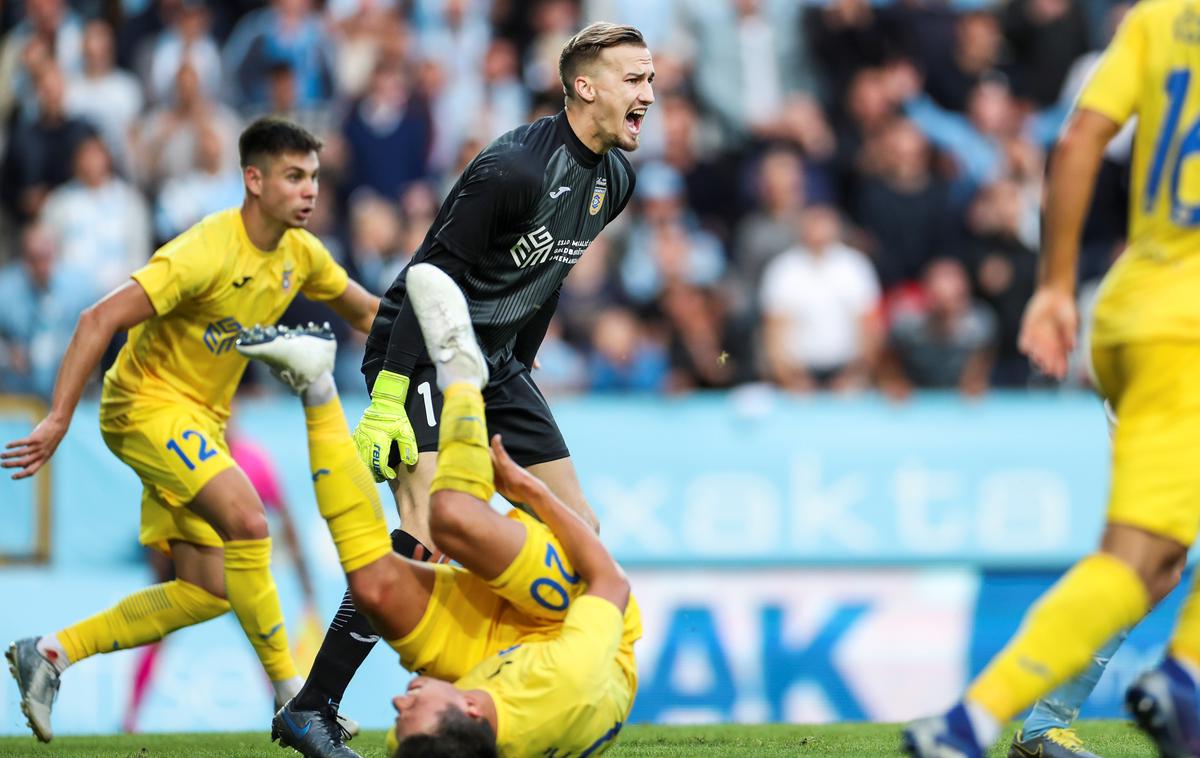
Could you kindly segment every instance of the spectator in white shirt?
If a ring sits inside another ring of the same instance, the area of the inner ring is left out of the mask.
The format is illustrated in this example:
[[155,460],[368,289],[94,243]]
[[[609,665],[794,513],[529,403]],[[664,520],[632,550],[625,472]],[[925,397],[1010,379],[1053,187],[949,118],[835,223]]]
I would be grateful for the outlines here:
[[99,129],[117,165],[128,173],[129,135],[131,126],[142,110],[143,98],[141,86],[134,75],[115,66],[114,36],[112,28],[107,21],[96,19],[88,22],[84,27],[83,40],[84,71],[82,76],[69,80],[66,92],[66,108],[69,115],[80,117],[90,122]]
[[206,127],[214,129],[221,135],[225,148],[222,158],[224,167],[239,171],[237,140],[243,123],[236,113],[220,102],[205,95],[197,70],[190,63],[184,62],[180,67],[176,75],[172,102],[161,106],[147,114],[139,123],[135,136],[135,142],[139,181],[145,188],[156,189],[171,177],[183,176],[193,169],[199,132]]
[[81,141],[75,153],[74,179],[51,192],[42,210],[41,219],[54,233],[60,244],[61,263],[88,271],[92,282],[103,292],[115,288],[148,259],[150,252],[149,216],[145,200],[137,189],[114,174],[110,156],[102,140],[96,136]]
[[877,318],[880,289],[874,269],[865,254],[841,242],[841,224],[835,208],[815,205],[800,215],[799,245],[780,254],[765,269],[760,297],[764,318],[764,346],[769,379],[787,391],[804,392],[825,388],[848,392],[865,386],[879,343]]

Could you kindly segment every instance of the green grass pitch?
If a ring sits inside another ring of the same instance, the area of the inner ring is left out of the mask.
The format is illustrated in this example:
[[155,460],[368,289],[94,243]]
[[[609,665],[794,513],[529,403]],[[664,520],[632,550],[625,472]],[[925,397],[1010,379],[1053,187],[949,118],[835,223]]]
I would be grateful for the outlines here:
[[[615,747],[605,754],[614,758],[689,758],[693,756],[775,758],[843,758],[849,756],[898,756],[900,726],[871,724],[815,725],[728,725],[673,727],[632,725],[624,729]],[[281,758],[298,754],[280,749],[261,734],[163,734],[108,737],[61,737],[44,746],[29,738],[0,737],[0,758],[248,758],[252,757]],[[1087,721],[1080,724],[1079,733],[1090,749],[1107,758],[1148,758],[1155,753],[1150,744],[1126,721]],[[350,744],[366,758],[384,758],[382,732],[365,732]],[[1007,741],[990,753],[990,758],[1003,758],[1007,753]]]

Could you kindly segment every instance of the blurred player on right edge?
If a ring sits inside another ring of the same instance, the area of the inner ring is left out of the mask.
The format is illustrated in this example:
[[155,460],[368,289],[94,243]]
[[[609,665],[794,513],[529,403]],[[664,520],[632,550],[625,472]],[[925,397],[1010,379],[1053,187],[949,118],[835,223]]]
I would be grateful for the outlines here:
[[[1130,245],[1105,279],[1096,305],[1090,349],[1096,386],[1120,419],[1113,436],[1112,479],[1105,530],[1099,550],[1079,562],[1031,608],[1016,636],[969,687],[963,700],[944,715],[913,722],[904,732],[904,749],[913,756],[951,758],[981,756],[1017,713],[1084,668],[1102,645],[1137,622],[1177,584],[1200,525],[1200,469],[1193,460],[1200,441],[1200,199],[1200,176],[1190,162],[1200,145],[1200,51],[1200,0],[1146,0],[1132,8],[1080,97],[1053,156],[1048,178],[1045,239],[1038,288],[1027,307],[1019,344],[1041,371],[1063,378],[1078,329],[1075,286],[1079,238],[1104,148],[1129,118],[1139,117],[1133,172]],[[1182,609],[1164,661],[1141,676],[1129,687],[1125,701],[1139,724],[1167,757],[1200,756],[1200,590],[1193,587]]]

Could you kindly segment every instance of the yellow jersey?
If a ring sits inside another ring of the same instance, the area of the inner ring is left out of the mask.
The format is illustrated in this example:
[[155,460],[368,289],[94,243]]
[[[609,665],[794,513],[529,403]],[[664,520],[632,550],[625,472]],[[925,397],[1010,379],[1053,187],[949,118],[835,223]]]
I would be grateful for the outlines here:
[[1136,115],[1138,124],[1132,169],[1129,246],[1105,278],[1097,301],[1091,340],[1096,346],[1141,341],[1200,340],[1200,0],[1144,0],[1130,10],[1081,94],[1076,107],[1099,113],[1121,125]]
[[103,380],[102,415],[121,413],[137,403],[168,404],[183,402],[199,406],[223,423],[228,417],[232,398],[248,361],[232,347],[240,329],[254,324],[275,324],[298,292],[315,301],[338,298],[347,288],[348,275],[316,237],[304,229],[288,229],[273,252],[260,250],[249,239],[238,207],[210,215],[158,250],[146,265],[131,275],[143,287],[156,312],[154,316],[130,330],[127,342]]
[[610,748],[629,714],[638,685],[632,644],[642,636],[640,613],[632,595],[624,615],[611,602],[589,594],[574,598],[560,628],[552,638],[539,633],[483,661],[454,683],[461,690],[480,689],[491,695],[497,709],[497,749],[502,758],[597,755]]

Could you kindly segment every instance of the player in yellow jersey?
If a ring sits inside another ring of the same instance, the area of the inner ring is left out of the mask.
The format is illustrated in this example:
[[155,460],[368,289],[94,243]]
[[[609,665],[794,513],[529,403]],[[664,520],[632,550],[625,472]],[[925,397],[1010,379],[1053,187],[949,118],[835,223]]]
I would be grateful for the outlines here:
[[[50,412],[27,437],[7,444],[2,466],[17,469],[14,479],[32,476],[48,461],[66,432],[84,386],[116,332],[128,330],[128,340],[104,378],[100,416],[101,432],[110,450],[137,473],[143,484],[140,540],[171,555],[178,578],[131,595],[109,609],[58,632],[13,643],[6,653],[21,693],[21,706],[36,737],[51,740],[50,711],[64,668],[94,654],[147,644],[174,630],[219,616],[232,608],[274,686],[278,704],[287,701],[301,685],[290,654],[283,615],[268,565],[271,547],[264,508],[249,481],[230,456],[223,436],[231,400],[248,360],[232,348],[241,324],[275,322],[298,293],[327,303],[354,328],[367,332],[379,301],[350,279],[318,239],[304,229],[317,201],[320,141],[302,128],[280,119],[261,119],[242,132],[239,144],[245,189],[243,206],[209,216],[163,247],[125,283],[83,312],[59,369]],[[318,352],[334,350],[332,340],[314,340]],[[97,509],[115,508],[101,496],[96,501]]]
[[[432,485],[430,531],[439,547],[461,567],[408,560],[391,551],[372,477],[360,461],[330,378],[323,378],[301,393],[307,419],[310,458],[333,472],[315,479],[318,507],[329,522],[356,606],[370,618],[374,630],[398,652],[403,666],[419,675],[394,702],[398,712],[393,735],[401,741],[396,755],[506,756],[597,755],[610,747],[632,707],[637,681],[632,645],[641,635],[640,617],[625,576],[588,525],[540,480],[513,462],[496,437],[489,448],[482,388],[488,380],[488,366],[476,344],[465,299],[452,280],[437,267],[422,263],[409,269],[409,294],[445,398],[439,425],[439,454]],[[328,724],[299,714],[288,704],[276,715],[271,734],[283,744],[310,751],[327,736]],[[526,504],[541,522],[516,509],[505,518],[487,505],[495,489],[512,502]],[[348,758],[358,755],[343,745],[323,754]],[[270,343],[252,348],[269,357]],[[343,536],[356,534],[355,550]]]
[[[944,716],[913,723],[905,733],[907,750],[916,756],[976,756],[1016,713],[1084,667],[1103,644],[1138,620],[1176,585],[1200,524],[1200,468],[1194,462],[1200,442],[1200,159],[1200,11],[1200,0],[1142,0],[1128,15],[1081,95],[1052,158],[1047,187],[1046,231],[1038,289],[1027,308],[1019,343],[1040,370],[1061,379],[1078,330],[1074,283],[1080,234],[1104,148],[1130,118],[1138,117],[1131,198],[1130,245],[1101,285],[1090,344],[1095,384],[1120,419],[1113,433],[1112,478],[1105,531],[1098,551],[1080,561],[1029,611],[1018,634],[969,687],[963,702]],[[1127,704],[1164,756],[1200,756],[1200,714],[1196,682],[1200,680],[1200,589],[1193,587],[1182,609],[1163,664],[1139,677],[1127,692]]]

